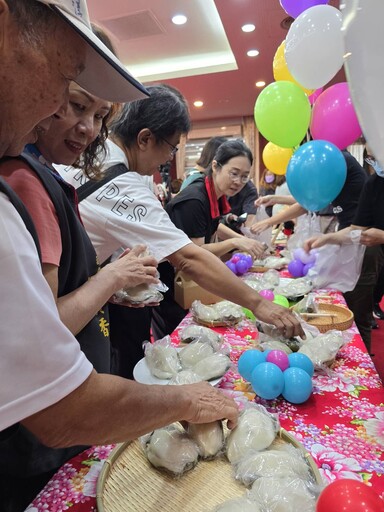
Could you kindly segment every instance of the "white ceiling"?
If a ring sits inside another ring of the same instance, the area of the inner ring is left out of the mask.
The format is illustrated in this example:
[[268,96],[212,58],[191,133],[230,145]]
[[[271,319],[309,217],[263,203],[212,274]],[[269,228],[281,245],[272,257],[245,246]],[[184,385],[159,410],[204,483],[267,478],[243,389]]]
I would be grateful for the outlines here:
[[[239,119],[243,116],[252,115],[255,101],[260,90],[255,85],[256,80],[264,80],[267,84],[273,81],[272,64],[275,51],[287,35],[287,27],[281,27],[287,17],[278,0],[140,0],[88,0],[90,19],[105,28],[112,37],[120,58],[132,74],[145,83],[165,82],[179,89],[189,101],[192,119],[195,123],[217,120]],[[176,14],[185,14],[189,21],[184,25],[176,26],[170,20]],[[254,23],[256,30],[250,33],[242,33],[241,26],[246,23]],[[247,57],[246,52],[250,49],[258,49],[261,53],[256,57]],[[200,109],[193,107],[193,102],[198,99],[204,100],[204,106]],[[344,80],[344,73],[340,72],[331,83]],[[339,7],[339,0],[331,0],[330,5]]]

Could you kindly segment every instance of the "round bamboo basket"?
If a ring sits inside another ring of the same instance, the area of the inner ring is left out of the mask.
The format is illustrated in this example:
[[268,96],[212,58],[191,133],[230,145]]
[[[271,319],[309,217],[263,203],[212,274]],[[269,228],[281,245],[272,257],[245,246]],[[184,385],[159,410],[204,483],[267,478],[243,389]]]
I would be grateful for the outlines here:
[[[200,460],[196,467],[179,478],[175,478],[167,473],[156,470],[148,461],[138,440],[117,446],[105,462],[99,477],[97,487],[97,512],[181,512],[199,512],[208,511],[227,500],[244,495],[247,489],[234,478],[232,466],[224,457],[209,461]],[[312,457],[296,439],[282,428],[277,436],[283,441],[292,444],[301,451],[310,468],[312,479],[320,485],[324,485],[320,473]]]
[[322,333],[335,329],[336,330],[345,330],[351,327],[354,319],[353,312],[346,307],[339,305],[322,303],[318,303],[318,314],[330,315],[328,316],[311,316],[310,314],[300,313],[303,319],[308,323],[316,327]]

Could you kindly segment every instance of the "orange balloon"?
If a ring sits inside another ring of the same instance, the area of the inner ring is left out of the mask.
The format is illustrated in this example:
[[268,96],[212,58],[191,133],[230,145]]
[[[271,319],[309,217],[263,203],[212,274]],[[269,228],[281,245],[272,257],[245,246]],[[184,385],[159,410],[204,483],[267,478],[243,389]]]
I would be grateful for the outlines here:
[[268,142],[265,147],[263,151],[262,156],[264,164],[267,169],[275,174],[280,175],[285,175],[289,161],[295,150],[288,148],[283,148],[278,146],[271,142]]
[[275,81],[279,81],[284,80],[292,82],[299,86],[308,96],[312,94],[315,91],[311,89],[307,89],[297,82],[291,74],[288,68],[285,57],[285,39],[280,45],[277,50],[274,57],[273,62],[273,73]]

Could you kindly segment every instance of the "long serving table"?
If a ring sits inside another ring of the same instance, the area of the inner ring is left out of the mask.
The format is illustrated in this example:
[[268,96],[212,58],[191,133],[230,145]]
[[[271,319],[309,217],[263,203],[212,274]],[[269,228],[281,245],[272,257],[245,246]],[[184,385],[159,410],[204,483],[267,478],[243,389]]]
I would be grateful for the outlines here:
[[[384,387],[355,325],[350,330],[354,339],[341,349],[330,371],[315,374],[313,378],[313,394],[305,404],[294,405],[281,398],[269,401],[258,398],[247,383],[236,372],[236,363],[242,352],[254,344],[258,336],[257,330],[252,322],[245,320],[235,327],[214,329],[223,335],[230,350],[233,369],[228,371],[219,385],[223,392],[235,399],[241,409],[248,400],[263,404],[268,410],[279,414],[281,426],[294,435],[311,454],[318,466],[325,483],[347,478],[363,482],[384,498]],[[63,511],[80,512],[96,511],[96,484],[101,468],[113,449],[114,445],[95,446],[83,452],[64,465],[55,475],[28,508],[27,512],[59,512]],[[179,343],[178,331],[194,321],[189,313],[172,335],[173,342]],[[342,295],[337,292],[326,290],[330,303],[345,304]]]

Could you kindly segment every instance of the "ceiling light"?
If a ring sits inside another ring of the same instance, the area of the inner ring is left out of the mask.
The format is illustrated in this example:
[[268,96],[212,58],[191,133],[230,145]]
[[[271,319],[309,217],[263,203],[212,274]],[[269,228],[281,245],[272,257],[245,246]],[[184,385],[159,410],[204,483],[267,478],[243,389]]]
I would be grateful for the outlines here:
[[222,130],[226,130],[226,126],[222,126],[221,129]]
[[172,17],[172,22],[177,25],[182,25],[186,23],[187,21],[187,17],[184,15],[179,14],[181,15],[176,15]]
[[264,87],[265,85],[265,81],[259,81],[255,83],[256,87]]
[[199,100],[198,100],[193,103],[195,107],[199,108],[203,106],[204,105],[203,101]]
[[255,57],[259,55],[259,51],[255,49],[254,49],[247,51],[247,55],[250,57]]
[[253,24],[246,24],[241,27],[243,32],[253,32],[255,29],[255,25]]

